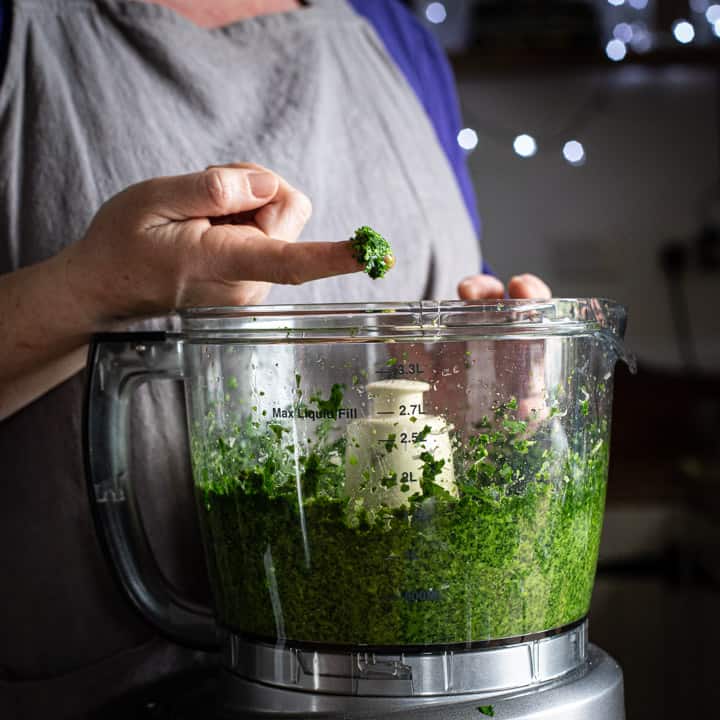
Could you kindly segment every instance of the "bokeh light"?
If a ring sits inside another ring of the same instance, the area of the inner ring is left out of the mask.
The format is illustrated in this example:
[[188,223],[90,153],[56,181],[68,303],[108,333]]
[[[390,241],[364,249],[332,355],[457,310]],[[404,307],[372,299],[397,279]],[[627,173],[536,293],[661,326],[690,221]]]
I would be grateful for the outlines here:
[[621,22],[616,25],[613,29],[613,37],[627,44],[631,41],[633,34],[633,30],[630,24],[626,22]]
[[585,163],[586,155],[582,143],[576,140],[570,140],[564,144],[562,153],[568,163],[574,166],[579,166]]
[[464,128],[458,132],[457,139],[458,145],[463,149],[467,151],[472,151],[477,147],[478,141],[478,136],[475,130],[468,128]]
[[537,151],[537,144],[535,140],[531,135],[525,134],[521,134],[516,137],[513,143],[514,152],[520,156],[526,158],[534,156]]
[[672,30],[675,38],[680,44],[689,44],[695,39],[695,30],[692,24],[686,20],[682,19],[674,22]]
[[630,45],[635,52],[642,53],[648,52],[652,46],[652,36],[646,24],[642,22],[635,22],[631,24],[632,30],[632,38],[630,42]]
[[445,21],[447,17],[447,11],[444,4],[440,2],[431,2],[426,6],[425,14],[428,21],[434,24],[439,24]]
[[614,62],[618,62],[624,59],[627,53],[627,51],[625,43],[615,38],[611,40],[607,43],[605,51],[608,58]]
[[714,4],[708,7],[705,13],[705,17],[709,23],[713,24],[719,20],[720,20],[720,5]]

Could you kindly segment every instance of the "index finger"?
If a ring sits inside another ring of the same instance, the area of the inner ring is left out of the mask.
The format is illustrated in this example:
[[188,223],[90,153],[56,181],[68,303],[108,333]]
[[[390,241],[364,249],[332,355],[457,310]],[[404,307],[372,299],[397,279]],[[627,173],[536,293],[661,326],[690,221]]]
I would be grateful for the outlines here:
[[305,242],[295,243],[253,232],[238,226],[224,225],[210,227],[204,235],[202,245],[206,261],[210,262],[217,276],[227,282],[256,281],[295,285],[323,278],[362,271],[363,267],[355,257],[350,241],[330,242]]
[[298,284],[327,277],[353,273],[362,271],[364,267],[356,258],[350,241],[341,241],[337,242],[312,242],[286,243],[281,252],[285,259],[280,265],[281,270],[280,274],[281,279],[273,281],[285,284]]

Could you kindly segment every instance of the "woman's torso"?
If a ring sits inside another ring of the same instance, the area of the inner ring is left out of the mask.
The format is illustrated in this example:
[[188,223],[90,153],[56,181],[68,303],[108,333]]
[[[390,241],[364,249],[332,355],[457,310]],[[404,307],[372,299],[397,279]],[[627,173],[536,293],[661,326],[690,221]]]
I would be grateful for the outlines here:
[[[376,227],[392,241],[398,262],[388,281],[373,281],[363,275],[333,278],[301,287],[273,287],[268,303],[405,300],[453,297],[457,280],[480,267],[479,248],[455,179],[422,108],[370,27],[341,0],[323,0],[295,13],[260,17],[212,31],[202,30],[163,7],[119,0],[20,0],[15,5],[8,65],[0,94],[0,154],[5,172],[0,183],[0,217],[8,233],[0,248],[0,273],[45,259],[80,236],[100,204],[125,186],[149,177],[192,171],[213,163],[250,160],[275,169],[312,198],[315,212],[302,237],[307,240],[342,239],[363,223]],[[63,714],[94,704],[110,691],[129,688],[196,658],[161,643],[119,595],[97,545],[88,508],[82,464],[80,421],[83,378],[79,374],[0,425],[1,492],[0,557],[12,595],[6,598],[0,633],[0,701],[18,712],[57,707],[58,699],[73,694]],[[182,399],[175,386],[160,386],[137,393],[133,416],[134,470],[140,477],[149,533],[168,575],[185,591],[199,597],[206,593],[200,547],[194,519],[184,435]]]

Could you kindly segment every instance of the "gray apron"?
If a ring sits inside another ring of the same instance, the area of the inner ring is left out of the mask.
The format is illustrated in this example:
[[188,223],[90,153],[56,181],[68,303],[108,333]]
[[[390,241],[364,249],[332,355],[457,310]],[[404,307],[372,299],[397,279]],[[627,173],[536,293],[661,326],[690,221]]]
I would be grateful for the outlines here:
[[[198,170],[212,163],[255,161],[274,169],[312,198],[315,212],[302,236],[303,240],[340,240],[364,223],[375,227],[392,240],[398,262],[388,281],[373,281],[361,274],[324,280],[301,287],[273,287],[267,303],[409,300],[455,297],[456,282],[480,266],[479,248],[451,168],[415,95],[373,31],[343,0],[318,0],[296,12],[258,17],[213,30],[201,29],[163,6],[120,0],[15,0],[7,69],[0,90],[0,227],[0,272],[9,272],[49,257],[82,235],[99,205],[127,185],[150,177]],[[0,562],[4,586],[0,625],[0,717],[71,717],[118,694],[198,662],[198,655],[163,641],[132,609],[120,594],[100,551],[89,514],[82,462],[80,421],[83,378],[81,373],[0,424]],[[202,601],[208,592],[190,488],[182,400],[173,384],[140,390],[134,404],[134,469],[144,490],[142,499],[150,538],[165,571],[182,592]]]

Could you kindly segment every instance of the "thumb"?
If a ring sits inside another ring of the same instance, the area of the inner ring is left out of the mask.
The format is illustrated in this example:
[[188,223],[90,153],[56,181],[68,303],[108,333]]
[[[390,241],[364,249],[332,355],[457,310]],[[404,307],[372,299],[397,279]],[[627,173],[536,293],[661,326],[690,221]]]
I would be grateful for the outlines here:
[[265,169],[220,167],[213,166],[201,172],[182,175],[155,178],[133,186],[132,191],[137,194],[140,204],[150,213],[168,220],[180,221],[192,218],[217,217],[256,209],[269,203],[277,194],[280,184],[278,176]]

